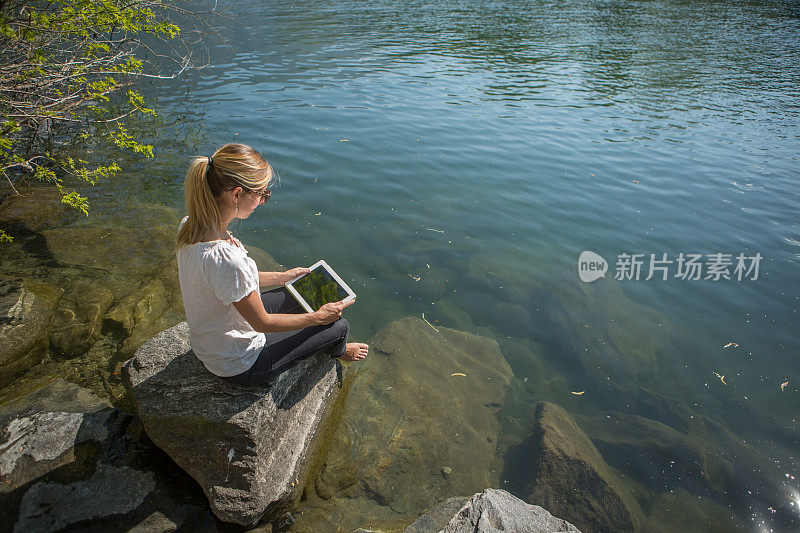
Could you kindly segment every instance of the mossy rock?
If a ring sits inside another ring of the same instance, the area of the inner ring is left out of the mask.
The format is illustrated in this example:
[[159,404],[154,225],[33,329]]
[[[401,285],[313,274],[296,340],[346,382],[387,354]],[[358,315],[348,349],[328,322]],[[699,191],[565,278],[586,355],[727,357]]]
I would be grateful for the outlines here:
[[73,357],[85,352],[97,341],[101,334],[103,319],[113,300],[113,296],[110,290],[101,286],[85,284],[80,284],[72,288],[71,294],[61,299],[55,313],[52,329],[50,333],[50,350],[56,355],[64,357]]
[[642,525],[643,514],[631,491],[605,461],[597,449],[571,416],[560,406],[542,401],[536,407],[535,450],[532,472],[533,484],[526,501],[543,507],[574,524],[583,531],[634,531]]
[[22,278],[0,278],[0,285],[0,353],[0,386],[6,386],[15,376],[41,361],[46,352],[48,335],[50,329],[54,311],[62,291],[56,287],[48,284],[29,281]]
[[[371,354],[361,365],[348,398],[343,418],[326,461],[328,470],[359,479],[358,490],[348,489],[351,498],[367,497],[372,500],[376,516],[385,514],[378,508],[389,507],[399,521],[410,522],[423,511],[438,503],[439,498],[473,493],[498,483],[496,448],[500,426],[495,415],[502,405],[512,374],[495,341],[472,334],[437,326],[436,330],[419,318],[408,317],[385,326],[371,342]],[[329,477],[328,484],[335,487],[337,482]],[[398,490],[398,487],[414,487],[414,490]],[[449,475],[442,474],[449,467]]]

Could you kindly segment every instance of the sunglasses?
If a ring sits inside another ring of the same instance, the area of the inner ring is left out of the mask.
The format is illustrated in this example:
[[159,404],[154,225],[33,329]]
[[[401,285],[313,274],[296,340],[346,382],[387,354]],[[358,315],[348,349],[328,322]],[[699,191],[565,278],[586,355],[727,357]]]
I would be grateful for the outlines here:
[[266,203],[269,199],[271,195],[271,190],[267,189],[268,190],[266,190],[262,192],[251,191],[253,192],[259,196],[259,204],[262,205]]
[[[260,193],[251,189],[247,189],[242,187],[242,189],[255,194],[259,196],[259,205],[265,204],[269,199],[271,195],[271,190],[268,189]],[[224,190],[229,191],[234,189],[237,187],[233,187]]]

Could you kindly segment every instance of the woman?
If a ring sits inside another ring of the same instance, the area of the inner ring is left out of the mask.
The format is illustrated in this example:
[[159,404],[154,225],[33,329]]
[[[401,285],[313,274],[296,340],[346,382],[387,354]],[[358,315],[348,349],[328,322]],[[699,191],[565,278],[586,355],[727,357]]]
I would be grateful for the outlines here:
[[259,287],[281,285],[307,272],[308,268],[296,268],[283,272],[260,272],[240,242],[226,230],[232,219],[247,219],[255,208],[269,200],[275,172],[262,156],[251,147],[240,144],[226,144],[210,157],[195,158],[190,165],[185,181],[185,197],[188,213],[179,230],[176,247],[180,285],[188,324],[192,350],[210,372],[243,386],[264,383],[301,359],[322,350],[346,361],[362,360],[368,353],[368,344],[346,342],[350,324],[341,316],[343,309],[354,301],[326,303],[314,313],[305,313],[284,288],[260,293]]

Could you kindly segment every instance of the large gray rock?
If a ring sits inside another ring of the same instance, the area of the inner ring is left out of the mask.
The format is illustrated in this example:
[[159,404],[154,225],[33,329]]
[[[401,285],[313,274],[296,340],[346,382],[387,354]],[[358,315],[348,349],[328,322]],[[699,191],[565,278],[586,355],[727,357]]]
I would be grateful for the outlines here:
[[123,379],[149,437],[199,483],[209,500],[212,510],[221,520],[254,526],[261,518],[271,518],[290,507],[299,496],[312,467],[320,439],[314,438],[329,412],[326,408],[338,388],[335,361],[323,353],[309,358],[280,375],[274,383],[248,388],[238,387],[210,373],[189,349],[187,323],[182,323],[161,333],[143,345],[123,368]]
[[530,505],[512,495],[506,491],[497,489],[487,489],[481,493],[477,493],[466,503],[439,533],[497,533],[501,532],[522,533],[580,532],[575,526],[564,520],[553,516],[545,509],[536,505]]

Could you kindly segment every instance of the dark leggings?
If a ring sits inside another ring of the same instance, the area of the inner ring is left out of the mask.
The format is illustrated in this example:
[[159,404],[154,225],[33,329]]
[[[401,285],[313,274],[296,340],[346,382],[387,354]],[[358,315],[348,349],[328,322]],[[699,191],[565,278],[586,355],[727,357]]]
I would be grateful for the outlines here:
[[[331,324],[283,332],[266,333],[266,344],[262,349],[256,361],[250,369],[238,375],[225,378],[241,386],[250,386],[264,383],[300,361],[320,351],[324,351],[334,357],[344,356],[349,327],[347,319],[341,318]],[[279,288],[261,293],[261,298],[267,313],[301,313],[305,312],[292,296],[283,288]]]

